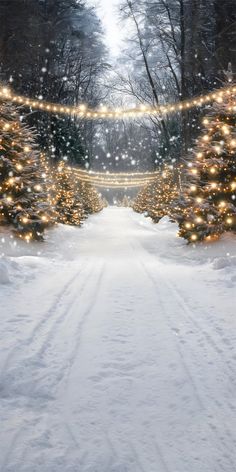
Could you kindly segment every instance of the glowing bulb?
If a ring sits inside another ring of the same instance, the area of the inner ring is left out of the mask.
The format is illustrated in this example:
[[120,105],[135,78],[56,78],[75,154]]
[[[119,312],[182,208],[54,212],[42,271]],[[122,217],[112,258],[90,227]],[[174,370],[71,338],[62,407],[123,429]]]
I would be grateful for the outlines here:
[[191,223],[188,223],[188,221],[185,225],[186,228],[189,229],[191,228]]
[[216,182],[213,182],[212,181],[211,186],[213,189],[217,188],[217,183]]
[[79,111],[84,112],[86,109],[87,108],[85,104],[80,104],[78,108],[79,108]]
[[227,125],[223,125],[222,127],[222,131],[223,129],[224,134],[228,135],[230,133]]
[[216,173],[216,168],[215,167],[212,167],[211,166],[210,171],[212,174]]
[[141,106],[140,104],[140,110],[142,111],[146,111],[147,110],[147,106],[142,104]]
[[10,91],[7,87],[3,87],[2,90],[1,89],[3,95],[7,97],[10,95]]
[[230,217],[226,219],[226,223],[229,225],[231,225],[233,223],[233,219]]
[[232,139],[234,140],[231,140],[230,145],[232,147],[236,147],[236,139]]
[[30,147],[29,146],[25,146],[24,148],[24,152],[28,153],[29,151],[30,153]]
[[226,206],[226,202],[225,201],[221,201],[219,204],[220,207],[225,207]]
[[32,233],[30,233],[26,235],[25,238],[26,241],[29,242],[32,236]]
[[190,188],[191,191],[194,192],[197,190],[197,186],[196,185],[192,185]]
[[191,240],[194,241],[198,240],[197,239],[197,235],[196,234],[192,234],[191,236]]

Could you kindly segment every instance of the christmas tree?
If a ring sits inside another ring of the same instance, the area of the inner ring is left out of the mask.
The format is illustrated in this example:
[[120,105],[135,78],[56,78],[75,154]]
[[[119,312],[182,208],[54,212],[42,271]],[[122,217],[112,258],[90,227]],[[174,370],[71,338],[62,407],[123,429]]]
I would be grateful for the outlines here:
[[144,213],[147,217],[149,214],[149,210],[151,206],[151,202],[153,201],[154,196],[156,192],[156,185],[158,181],[157,179],[154,183],[148,184],[143,187],[138,194],[133,203],[133,208],[136,212],[140,213]]
[[138,195],[133,207],[136,211],[144,213],[152,218],[154,222],[158,222],[163,216],[167,215],[171,216],[172,212],[172,206],[178,195],[178,190],[173,169],[173,167],[166,164],[160,172],[158,176],[154,182],[144,187]]
[[189,163],[186,171],[187,175],[187,181],[185,185],[185,198],[177,218],[180,224],[180,230],[179,234],[191,242],[199,240],[218,238],[223,232],[236,230],[236,122],[236,104],[235,97],[231,93],[226,101],[220,100],[212,106],[208,114],[203,120],[204,132],[196,144],[193,162]]
[[42,240],[44,229],[49,225],[50,219],[49,204],[47,200],[47,194],[46,187],[42,173],[40,158],[40,154],[36,145],[35,134],[28,126],[22,123],[19,113],[15,107],[3,101],[0,105],[0,210],[1,224],[8,224],[12,226],[16,235],[28,241],[32,239],[38,240]]
[[124,195],[122,199],[118,200],[116,205],[119,207],[132,207],[132,201],[130,196]]
[[101,211],[104,207],[104,205],[101,197],[94,187],[89,183],[80,181],[77,184],[77,192],[79,193],[83,206],[86,215],[92,214]]
[[41,153],[40,156],[40,162],[41,170],[42,174],[41,174],[44,182],[47,195],[47,201],[49,205],[49,209],[48,212],[50,217],[49,221],[49,225],[55,224],[58,220],[58,214],[55,207],[55,201],[54,197],[55,193],[54,188],[55,190],[55,168],[52,163],[48,157],[45,153]]
[[52,201],[57,213],[57,220],[59,223],[72,225],[79,226],[85,218],[85,214],[83,202],[79,192],[78,191],[77,184],[75,180],[73,175],[70,170],[65,164],[64,162],[60,162],[56,170],[54,181],[52,188],[52,193],[53,197]]

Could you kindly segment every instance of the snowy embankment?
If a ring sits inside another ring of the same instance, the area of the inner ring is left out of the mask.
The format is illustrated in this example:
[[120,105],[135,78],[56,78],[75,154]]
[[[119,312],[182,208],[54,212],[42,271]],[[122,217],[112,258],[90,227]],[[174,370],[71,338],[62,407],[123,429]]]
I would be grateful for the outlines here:
[[0,350],[0,468],[1,472],[209,472],[233,472],[236,468],[236,317],[235,313],[236,257],[236,237],[226,236],[218,242],[193,247],[176,237],[176,227],[165,218],[157,225],[127,209],[109,208],[87,221],[82,229],[61,226],[50,232],[46,243],[27,245],[16,242],[5,233],[1,234],[0,286],[1,298]]

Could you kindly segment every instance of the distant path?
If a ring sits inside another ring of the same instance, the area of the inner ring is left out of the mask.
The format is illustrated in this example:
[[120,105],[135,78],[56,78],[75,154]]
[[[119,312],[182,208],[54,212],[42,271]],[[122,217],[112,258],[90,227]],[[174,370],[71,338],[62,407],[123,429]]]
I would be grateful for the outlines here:
[[159,258],[158,249],[163,242],[152,224],[141,224],[143,219],[129,210],[110,208],[91,219],[91,224],[79,231],[75,257],[71,248],[70,261],[54,272],[49,267],[12,294],[13,299],[5,302],[2,341],[0,392],[1,413],[0,440],[0,472],[233,472],[236,468],[236,354],[233,333],[223,331],[226,326],[225,314],[219,311],[220,295],[212,283],[207,287],[193,268]]

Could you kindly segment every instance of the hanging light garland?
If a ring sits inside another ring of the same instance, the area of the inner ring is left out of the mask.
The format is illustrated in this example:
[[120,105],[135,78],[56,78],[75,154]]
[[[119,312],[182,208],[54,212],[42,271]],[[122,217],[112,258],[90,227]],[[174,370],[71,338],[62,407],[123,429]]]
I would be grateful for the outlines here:
[[155,107],[151,107],[143,104],[139,107],[123,109],[110,109],[105,106],[94,109],[88,107],[84,103],[77,106],[67,106],[42,100],[38,98],[28,98],[24,96],[16,94],[7,87],[0,87],[0,98],[4,100],[8,100],[19,105],[27,106],[33,109],[44,111],[55,114],[72,115],[80,117],[82,119],[121,119],[127,117],[136,117],[146,115],[160,115],[180,112],[194,108],[203,106],[213,101],[222,102],[226,96],[236,92],[236,87],[232,85],[231,86],[221,88],[207,94],[199,96],[189,100],[185,100],[175,103],[164,105],[159,105]]
[[158,174],[157,172],[150,173],[96,173],[92,171],[87,171],[80,169],[76,168],[68,167],[67,172],[71,174],[76,180],[89,183],[96,187],[103,188],[132,188],[144,186],[152,182],[156,179]]
[[137,175],[133,173],[129,174],[128,173],[123,175],[119,174],[120,173],[115,174],[115,173],[111,174],[103,173],[82,172],[76,169],[73,169],[72,172],[74,176],[83,181],[88,181],[94,183],[104,182],[108,182],[116,184],[117,182],[121,182],[123,184],[127,182],[137,183],[141,183],[146,184],[151,182],[156,179],[157,174],[158,173],[154,172],[147,177],[143,174],[139,174]]

